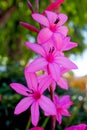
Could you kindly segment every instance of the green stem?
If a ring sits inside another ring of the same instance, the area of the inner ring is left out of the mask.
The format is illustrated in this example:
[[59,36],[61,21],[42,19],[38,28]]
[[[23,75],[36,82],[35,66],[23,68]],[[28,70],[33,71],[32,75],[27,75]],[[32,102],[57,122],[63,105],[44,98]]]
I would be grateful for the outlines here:
[[42,125],[43,128],[45,128],[46,124],[47,124],[50,117],[47,117]]
[[26,127],[25,130],[28,130],[30,126],[31,122],[31,118],[30,116]]

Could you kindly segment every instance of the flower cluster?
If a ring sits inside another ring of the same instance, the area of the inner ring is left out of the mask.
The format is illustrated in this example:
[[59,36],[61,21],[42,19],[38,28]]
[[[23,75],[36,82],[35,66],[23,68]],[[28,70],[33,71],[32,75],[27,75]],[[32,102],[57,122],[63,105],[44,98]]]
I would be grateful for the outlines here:
[[[12,83],[10,84],[11,88],[15,90],[18,93],[24,96],[25,96],[17,105],[15,109],[14,114],[19,114],[25,111],[29,108],[30,108],[31,112],[31,119],[32,123],[35,127],[36,128],[31,128],[31,130],[43,130],[43,128],[37,127],[36,127],[38,123],[40,115],[39,108],[40,107],[43,111],[46,117],[47,116],[54,116],[55,118],[58,122],[60,125],[62,122],[62,116],[70,116],[70,114],[68,110],[73,103],[70,99],[70,95],[65,95],[60,98],[55,92],[56,84],[62,88],[63,89],[68,90],[68,85],[67,80],[63,78],[63,74],[73,69],[77,69],[77,66],[70,60],[64,55],[64,51],[70,50],[71,49],[77,46],[77,43],[71,41],[69,36],[67,36],[68,31],[67,27],[63,25],[67,20],[67,16],[64,14],[59,13],[55,13],[51,10],[60,5],[63,1],[64,0],[60,0],[55,2],[48,7],[42,14],[36,13],[33,11],[32,7],[29,2],[28,4],[32,12],[32,18],[40,24],[42,28],[39,30],[34,27],[33,26],[26,23],[22,22],[20,24],[29,29],[37,33],[37,43],[24,42],[26,46],[33,51],[38,54],[38,57],[25,67],[24,72],[25,78],[27,83],[27,87],[21,84],[17,83]],[[44,95],[44,91],[46,91],[48,89],[51,96],[51,99],[48,97]],[[44,72],[42,74],[38,76],[36,72],[40,71]],[[68,129],[69,128],[65,129],[68,130]]]

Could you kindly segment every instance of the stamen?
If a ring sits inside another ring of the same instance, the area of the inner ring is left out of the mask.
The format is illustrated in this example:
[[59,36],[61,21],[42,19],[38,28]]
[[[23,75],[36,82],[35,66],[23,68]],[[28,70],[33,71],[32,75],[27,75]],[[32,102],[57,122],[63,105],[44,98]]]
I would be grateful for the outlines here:
[[28,89],[31,91],[25,91],[29,94],[33,94],[35,92],[31,89]]
[[52,54],[55,49],[53,46],[51,53],[52,51]]
[[51,49],[50,47],[49,53],[51,53]]
[[55,24],[57,24],[60,20],[58,17],[54,23]]
[[49,53],[53,53],[53,52],[55,49],[53,46],[51,49],[50,47]]

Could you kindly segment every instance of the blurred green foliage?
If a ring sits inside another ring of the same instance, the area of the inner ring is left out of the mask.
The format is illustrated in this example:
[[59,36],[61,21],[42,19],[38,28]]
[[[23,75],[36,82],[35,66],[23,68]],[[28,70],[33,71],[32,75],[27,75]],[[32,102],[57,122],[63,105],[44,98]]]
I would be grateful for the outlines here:
[[[31,41],[35,41],[37,34],[32,32],[24,28],[20,25],[19,24],[20,21],[23,21],[33,25],[39,29],[39,24],[34,21],[31,16],[31,13],[27,5],[27,0],[0,0],[0,66],[5,67],[5,71],[0,70],[0,98],[3,98],[0,102],[0,130],[6,130],[4,129],[15,130],[25,130],[25,128],[27,124],[30,113],[29,109],[24,113],[18,116],[14,116],[13,112],[15,107],[17,103],[22,97],[14,92],[8,85],[12,82],[19,82],[25,84],[26,84],[24,78],[23,71],[24,67],[27,63],[35,54],[24,46],[24,42],[28,40]],[[66,52],[66,55],[75,54],[82,54],[82,53],[87,46],[84,42],[84,37],[82,31],[87,31],[87,0],[65,0],[65,2],[61,5],[60,10],[61,13],[66,13],[64,14],[68,15],[68,20],[66,24],[69,28],[69,32],[68,35],[70,35],[72,40],[73,41],[78,43],[78,47],[68,52]],[[78,90],[71,90],[71,89],[67,92],[62,90],[58,88],[59,89],[55,91],[60,95],[66,94],[70,94],[72,99],[75,103],[71,109],[70,109],[72,116],[68,118],[67,117],[63,118],[63,122],[61,126],[56,125],[56,129],[61,130],[63,130],[66,126],[81,123],[87,123],[87,96],[82,93],[76,91]],[[49,1],[47,0],[42,0],[44,1],[40,1],[40,13],[44,11],[45,8],[49,5]],[[42,118],[38,124],[43,125],[43,120],[46,120],[45,119],[42,112],[41,114]],[[50,125],[50,118],[47,123],[45,128],[48,130]],[[35,8],[35,0],[30,0],[34,8]],[[79,100],[79,96],[81,96],[83,100]],[[48,92],[45,93],[48,94]]]
[[[29,40],[32,38],[35,38],[37,34],[33,33],[19,25],[19,22],[22,21],[29,23],[39,28],[39,24],[34,21],[31,16],[31,12],[28,7],[27,4],[27,0],[0,0],[0,56],[9,58],[8,59],[8,64],[10,64],[12,62],[24,60],[26,64],[27,60],[33,56],[33,52],[28,50],[24,45],[24,41]],[[64,14],[68,15],[68,22],[65,24],[69,26],[69,31],[68,35],[70,35],[73,41],[77,42],[79,46],[71,51],[68,52],[68,54],[74,53],[75,54],[82,53],[84,50],[86,46],[84,43],[83,39],[82,30],[85,30],[87,25],[87,1],[85,0],[84,1],[82,0],[73,0],[74,1],[69,0],[65,0],[65,2],[61,5],[60,10],[61,13],[66,13]],[[46,0],[42,1],[44,2],[40,1],[40,13],[44,11],[45,8],[49,5],[49,1],[44,1]],[[34,9],[35,7],[35,1],[33,0],[33,1],[31,0],[31,4],[32,2]]]

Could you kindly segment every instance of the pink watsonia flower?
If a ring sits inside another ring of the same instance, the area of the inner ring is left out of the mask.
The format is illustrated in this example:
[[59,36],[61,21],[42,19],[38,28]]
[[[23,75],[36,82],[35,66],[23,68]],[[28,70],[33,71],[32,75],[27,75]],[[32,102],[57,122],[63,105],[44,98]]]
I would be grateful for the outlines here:
[[[62,37],[59,35],[55,35],[53,39],[53,42],[52,40],[45,43],[46,44],[54,44],[57,50],[63,52],[63,51],[67,51],[73,48],[78,46],[78,44],[74,42],[71,42],[70,39],[72,38],[68,37]],[[44,45],[43,43],[42,45]]]
[[39,82],[37,77],[35,73],[28,73],[27,69],[28,69],[26,66],[25,71],[26,72],[24,72],[28,87],[28,88],[21,84],[17,83],[12,83],[10,84],[11,88],[15,90],[18,93],[25,96],[26,97],[22,99],[17,105],[15,109],[14,114],[18,115],[19,114],[25,111],[30,107],[31,107],[31,115],[32,123],[35,127],[38,123],[39,119],[39,105],[43,111],[49,113],[49,115],[56,115],[56,110],[53,102],[47,97],[43,95],[43,92],[47,89],[50,84],[51,81],[50,76],[46,76],[40,81],[42,82]]
[[56,115],[56,119],[59,123],[60,125],[62,122],[62,116],[70,116],[70,112],[69,114],[68,110],[73,103],[70,99],[70,96],[68,95],[63,96],[60,98],[56,95],[54,95],[54,103],[56,107],[57,114]]
[[[51,3],[45,10],[52,11],[50,10],[54,10],[54,9],[59,7],[64,1],[65,0],[56,0],[56,1]],[[43,14],[45,13],[44,11]]]
[[34,127],[32,128],[28,129],[30,130],[45,130],[43,128],[39,127]]
[[40,23],[41,24],[45,26],[45,28],[41,29],[41,30],[38,35],[37,39],[38,43],[42,44],[48,41],[49,40],[54,40],[55,35],[58,36],[56,35],[60,36],[58,35],[65,36],[66,36],[68,31],[68,28],[66,26],[62,26],[67,20],[67,16],[64,14],[57,14],[53,12],[49,11],[45,11],[45,12],[47,16],[47,17],[44,16],[40,14],[36,13],[32,14],[33,19]]
[[29,42],[25,42],[25,44],[28,48],[32,49],[32,50],[40,55],[40,57],[36,58],[34,61],[29,64],[28,69],[29,72],[35,72],[40,70],[44,70],[46,67],[47,69],[48,74],[51,74],[52,78],[56,81],[58,81],[60,77],[60,69],[63,67],[69,70],[72,69],[77,69],[77,66],[71,61],[67,58],[62,55],[57,50],[56,52],[56,48],[54,46],[50,46],[48,49],[48,47],[46,48],[38,44],[34,44]]
[[87,124],[80,124],[78,125],[74,125],[67,128],[64,129],[66,130],[87,130]]

